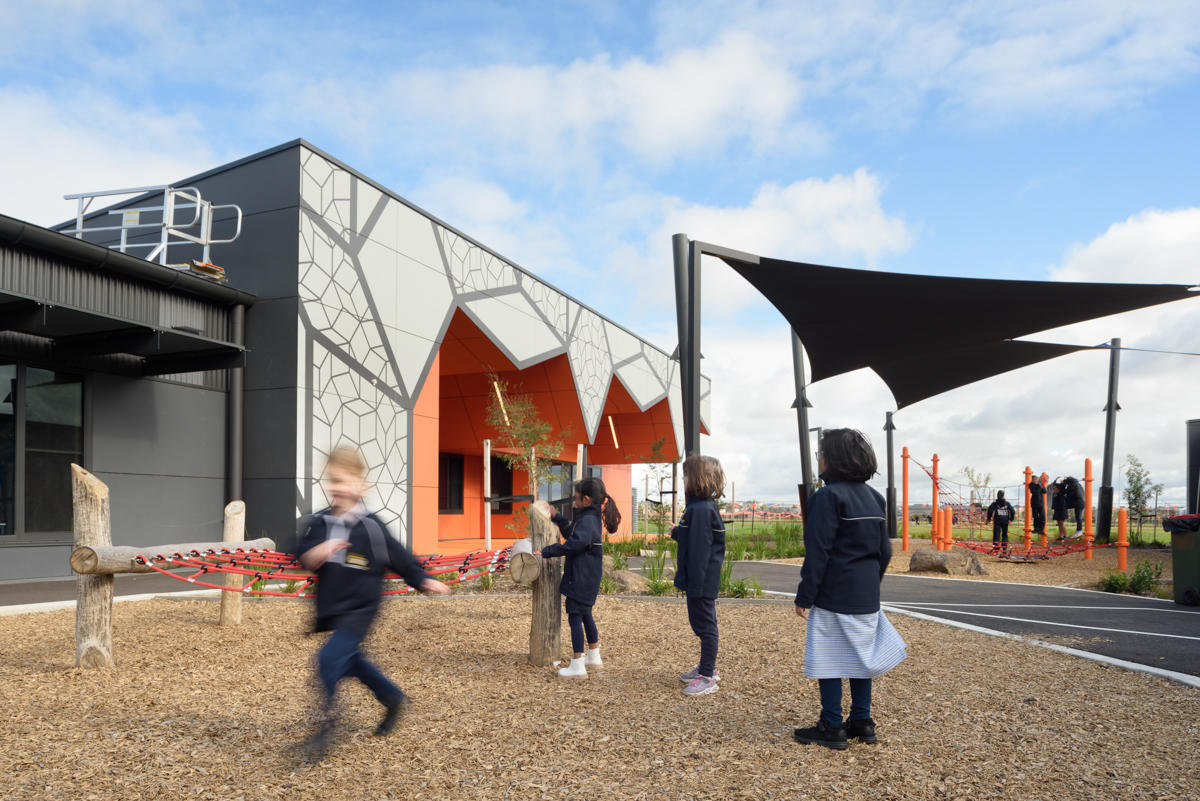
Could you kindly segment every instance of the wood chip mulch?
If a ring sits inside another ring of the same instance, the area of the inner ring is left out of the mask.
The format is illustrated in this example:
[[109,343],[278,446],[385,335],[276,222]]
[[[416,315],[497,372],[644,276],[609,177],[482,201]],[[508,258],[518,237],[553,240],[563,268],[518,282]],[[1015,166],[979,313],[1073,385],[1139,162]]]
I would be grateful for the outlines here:
[[801,674],[805,627],[788,604],[720,604],[722,690],[711,696],[684,699],[677,674],[695,665],[698,650],[682,604],[601,597],[596,610],[607,668],[585,681],[566,681],[526,663],[530,597],[400,599],[386,603],[367,647],[378,664],[414,697],[415,705],[392,737],[372,737],[381,710],[359,684],[345,683],[340,746],[321,763],[298,758],[289,747],[308,734],[313,712],[312,657],[322,639],[305,635],[311,610],[302,602],[246,602],[241,628],[216,627],[216,603],[160,600],[115,605],[116,670],[81,672],[73,669],[73,611],[0,617],[0,653],[6,676],[0,687],[0,798],[13,799],[601,799],[824,799],[831,798],[1200,799],[1200,690],[1084,661],[1050,650],[898,616],[893,621],[910,646],[910,658],[875,683],[874,715],[883,742],[838,752],[792,742],[792,727],[812,725],[819,711],[816,684]]

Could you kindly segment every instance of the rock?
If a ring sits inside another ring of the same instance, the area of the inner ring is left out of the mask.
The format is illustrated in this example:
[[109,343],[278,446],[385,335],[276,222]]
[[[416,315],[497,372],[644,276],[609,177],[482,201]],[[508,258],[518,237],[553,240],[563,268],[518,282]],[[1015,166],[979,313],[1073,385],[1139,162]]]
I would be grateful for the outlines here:
[[645,577],[627,570],[618,570],[609,574],[611,579],[615,582],[622,593],[641,593],[648,592],[649,586],[648,581]]
[[927,549],[913,551],[910,561],[909,572],[939,572],[951,575],[986,575],[989,573],[976,554],[961,550],[939,551]]
[[602,569],[603,575],[610,575],[613,571],[613,559],[612,555],[603,555],[602,560],[603,565]]

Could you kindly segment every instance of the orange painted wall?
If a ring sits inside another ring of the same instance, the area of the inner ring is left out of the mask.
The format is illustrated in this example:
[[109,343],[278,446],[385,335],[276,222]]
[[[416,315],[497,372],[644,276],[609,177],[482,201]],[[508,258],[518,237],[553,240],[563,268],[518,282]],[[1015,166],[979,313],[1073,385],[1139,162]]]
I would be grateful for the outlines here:
[[412,484],[411,504],[413,525],[411,534],[410,549],[415,554],[437,554],[440,524],[437,508],[437,497],[440,414],[440,354],[435,357],[432,368],[414,407],[413,424],[412,461],[409,468]]
[[613,498],[622,516],[622,521],[616,533],[620,535],[632,533],[632,468],[628,465],[602,465],[601,470],[601,478],[604,482],[609,495]]

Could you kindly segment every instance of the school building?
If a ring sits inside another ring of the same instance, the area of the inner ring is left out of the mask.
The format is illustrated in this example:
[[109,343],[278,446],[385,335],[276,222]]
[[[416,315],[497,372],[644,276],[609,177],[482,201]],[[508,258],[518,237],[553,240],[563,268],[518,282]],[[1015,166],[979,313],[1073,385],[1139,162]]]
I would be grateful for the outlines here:
[[[527,494],[525,476],[492,456],[490,488],[484,489],[483,441],[498,439],[485,420],[493,372],[535,401],[543,419],[570,436],[555,462],[562,480],[538,487],[537,496],[556,503],[568,498],[582,444],[588,471],[599,472],[631,527],[631,467],[661,439],[668,459],[682,451],[681,395],[676,361],[663,351],[312,145],[298,140],[140,194],[87,196],[76,219],[49,229],[0,214],[0,549],[0,581],[68,576],[72,521],[69,464],[78,462],[110,486],[114,544],[141,545],[220,540],[223,505],[236,498],[247,504],[247,538],[269,536],[286,549],[298,516],[327,505],[319,480],[324,454],[341,442],[362,448],[375,485],[369,503],[417,554],[464,552],[482,547],[485,498]],[[494,546],[509,542],[513,503],[490,503]],[[705,379],[702,418],[707,433],[709,385]]]

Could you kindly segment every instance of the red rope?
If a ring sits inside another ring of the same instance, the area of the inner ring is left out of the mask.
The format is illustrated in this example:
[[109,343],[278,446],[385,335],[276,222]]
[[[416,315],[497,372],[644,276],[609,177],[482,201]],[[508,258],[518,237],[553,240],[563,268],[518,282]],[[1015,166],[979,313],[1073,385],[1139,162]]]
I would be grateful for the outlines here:
[[[1006,546],[1002,544],[998,546],[990,540],[955,540],[954,544],[984,553],[993,554],[1003,558],[1018,560],[1042,560],[1085,551],[1088,547],[1082,540],[1072,541],[1048,541],[1046,546],[1032,545],[1027,549],[1022,542],[1011,543]],[[1115,547],[1115,543],[1093,544],[1089,547],[1094,550],[1109,547]]]

